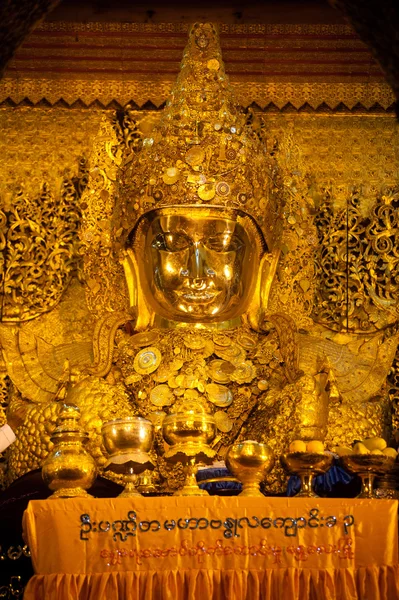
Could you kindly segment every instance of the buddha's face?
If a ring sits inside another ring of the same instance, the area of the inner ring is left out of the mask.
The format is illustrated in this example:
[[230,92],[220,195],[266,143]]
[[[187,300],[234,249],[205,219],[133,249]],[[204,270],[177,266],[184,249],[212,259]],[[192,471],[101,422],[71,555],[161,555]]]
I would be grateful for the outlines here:
[[185,207],[178,210],[164,209],[153,211],[145,217],[148,225],[143,229],[144,241],[143,245],[144,255],[139,261],[140,279],[144,279],[144,288],[148,301],[157,314],[170,320],[194,322],[218,322],[232,319],[243,313],[249,301],[257,275],[257,264],[259,264],[259,243],[248,229],[249,217],[238,216],[237,211],[231,211],[231,216],[224,216],[223,212],[211,211],[207,208],[197,207]]

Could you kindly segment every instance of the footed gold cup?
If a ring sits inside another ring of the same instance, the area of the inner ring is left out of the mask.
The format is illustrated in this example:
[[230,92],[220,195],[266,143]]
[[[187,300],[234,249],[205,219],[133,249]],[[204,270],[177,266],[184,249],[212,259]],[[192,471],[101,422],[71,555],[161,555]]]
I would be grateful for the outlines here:
[[354,454],[343,456],[339,459],[346,470],[357,475],[361,478],[362,488],[360,493],[356,498],[379,498],[374,492],[374,481],[377,475],[382,475],[386,474],[393,469],[395,462],[395,458],[383,455],[365,454]]
[[210,464],[217,453],[207,445],[215,438],[217,429],[214,417],[203,412],[197,412],[193,409],[187,411],[168,415],[163,421],[163,434],[165,441],[171,446],[165,453],[165,459],[174,464],[179,462],[183,464],[186,476],[184,487],[180,489],[173,495],[186,496],[194,496],[209,495],[206,491],[200,489],[196,480],[196,475],[199,463]]
[[152,422],[143,418],[133,416],[114,420],[107,423],[102,427],[103,442],[109,458],[104,468],[114,472],[124,474],[125,488],[119,497],[129,497],[142,496],[136,487],[137,476],[145,471],[154,469],[155,464],[149,454],[154,440],[154,428]]
[[259,488],[260,484],[264,479],[266,475],[274,467],[274,455],[272,450],[265,444],[249,440],[234,444],[230,447],[226,456],[226,466],[243,485],[243,489],[239,495],[249,497],[264,497]]
[[300,490],[295,497],[313,497],[317,498],[318,496],[313,490],[313,480],[315,475],[323,474],[331,467],[333,460],[333,455],[325,453],[297,452],[284,454],[280,458],[280,462],[287,473],[299,476],[301,482],[301,486]]

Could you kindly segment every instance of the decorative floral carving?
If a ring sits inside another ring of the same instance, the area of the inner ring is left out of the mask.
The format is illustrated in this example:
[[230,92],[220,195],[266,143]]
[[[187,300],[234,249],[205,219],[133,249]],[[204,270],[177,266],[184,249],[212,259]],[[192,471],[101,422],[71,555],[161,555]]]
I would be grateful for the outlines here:
[[399,221],[398,216],[399,188],[389,188],[381,189],[373,206],[365,213],[365,189],[355,188],[348,199],[347,207],[334,212],[332,199],[329,190],[325,191],[324,200],[318,212],[316,221],[318,226],[320,244],[316,257],[318,284],[313,315],[316,321],[338,331],[345,329],[365,333],[383,329],[396,322],[398,317],[399,253]]
[[53,195],[48,185],[44,183],[40,194],[34,197],[25,194],[22,188],[16,192],[9,206],[3,205],[0,210],[0,244],[2,252],[2,259],[0,265],[0,284],[2,292],[1,320],[18,322],[28,320],[52,309],[59,301],[73,273],[77,271],[80,259],[80,251],[79,230],[81,215],[79,200],[87,180],[86,162],[83,158],[80,163],[77,177],[64,179],[59,196]]

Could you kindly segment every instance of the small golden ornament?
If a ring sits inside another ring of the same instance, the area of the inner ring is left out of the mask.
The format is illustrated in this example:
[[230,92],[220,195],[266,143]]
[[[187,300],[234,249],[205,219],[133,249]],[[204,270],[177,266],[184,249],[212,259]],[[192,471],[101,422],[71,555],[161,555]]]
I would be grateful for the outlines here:
[[216,59],[211,59],[207,62],[207,66],[209,70],[215,71],[219,70],[220,64],[218,60]]
[[204,50],[209,44],[209,40],[204,33],[200,34],[201,35],[196,36],[195,41],[196,45],[202,50]]
[[258,343],[258,340],[252,336],[251,336],[247,334],[243,334],[239,336],[238,335],[237,340],[238,344],[242,346],[244,348],[249,351],[253,350],[257,347]]
[[219,357],[236,365],[240,364],[244,361],[246,357],[246,353],[244,349],[235,343],[231,343],[229,347],[222,347],[224,348],[215,347],[215,354]]
[[227,336],[223,334],[214,334],[212,337],[213,340],[216,346],[227,347],[231,345],[231,339]]
[[189,173],[189,175],[187,177],[186,182],[192,184],[196,184],[194,185],[205,183],[203,180],[204,176],[197,174]]
[[161,365],[154,376],[153,375],[153,380],[158,383],[163,383],[167,382],[170,377],[173,370],[170,365]]
[[215,186],[213,183],[208,183],[201,185],[198,189],[197,193],[200,199],[207,201],[213,199],[216,193]]
[[205,152],[204,151],[201,147],[196,146],[191,148],[187,151],[185,155],[185,162],[192,166],[197,166],[202,164],[204,160],[205,156]]
[[161,352],[155,347],[150,347],[142,350],[137,353],[135,357],[133,365],[136,372],[142,374],[149,374],[153,372],[157,369],[161,362],[162,358]]
[[205,346],[205,340],[199,336],[197,335],[191,334],[187,334],[189,335],[184,336],[183,341],[184,345],[188,348],[194,350],[200,350],[204,348]]
[[178,180],[180,175],[180,171],[175,167],[171,167],[166,169],[162,176],[162,179],[165,184],[170,185],[174,184]]
[[219,182],[216,186],[216,193],[220,196],[227,196],[230,192],[230,187],[228,183],[224,182]]
[[252,382],[256,375],[256,369],[251,361],[246,361],[241,364],[237,366],[235,370],[231,375],[231,380],[236,382],[240,384]]
[[206,390],[208,397],[209,401],[213,403],[214,405],[222,408],[226,408],[232,403],[233,399],[233,395],[231,391],[225,386],[214,383],[206,385]]
[[205,340],[205,347],[201,350],[199,350],[195,351],[199,357],[203,359],[207,358],[213,354],[214,352],[214,344],[211,340],[207,339],[209,340]]
[[179,374],[179,375],[175,377],[176,382],[178,387],[186,387],[186,379],[185,375],[181,374]]
[[170,406],[174,400],[173,395],[170,389],[167,385],[158,385],[152,389],[150,393],[150,397],[151,403],[158,407],[166,406]]
[[[219,360],[213,360],[208,365],[210,377],[217,383],[228,383],[230,380],[230,374],[223,371],[222,367],[225,361]],[[234,371],[234,367],[232,365],[232,371]]]
[[257,387],[262,391],[268,390],[269,386],[268,382],[265,380],[259,380],[257,384]]
[[163,192],[160,190],[155,190],[153,193],[154,200],[158,202],[162,200],[163,196]]
[[130,344],[136,347],[142,347],[149,346],[154,343],[156,343],[159,338],[159,333],[154,331],[139,333],[132,335],[129,341]]
[[176,377],[172,376],[173,377],[169,377],[169,378],[167,381],[168,386],[172,389],[180,388],[179,387],[179,385],[176,380]]
[[184,393],[184,399],[187,400],[194,401],[198,401],[199,397],[199,394],[197,390],[195,389],[186,389]]
[[177,371],[181,369],[184,363],[183,361],[178,359],[175,359],[171,362],[170,367],[172,370]]
[[186,386],[184,387],[188,388],[193,389],[198,387],[198,383],[199,383],[198,377],[194,374],[189,374],[191,375],[186,375]]
[[225,155],[227,160],[232,161],[236,158],[237,154],[237,153],[234,149],[230,148],[226,150]]
[[234,371],[235,369],[235,365],[228,361],[221,361],[221,365],[220,368],[223,373],[230,376]]
[[233,426],[233,422],[224,411],[218,411],[213,415],[216,423],[217,428],[223,433],[227,433],[231,431]]

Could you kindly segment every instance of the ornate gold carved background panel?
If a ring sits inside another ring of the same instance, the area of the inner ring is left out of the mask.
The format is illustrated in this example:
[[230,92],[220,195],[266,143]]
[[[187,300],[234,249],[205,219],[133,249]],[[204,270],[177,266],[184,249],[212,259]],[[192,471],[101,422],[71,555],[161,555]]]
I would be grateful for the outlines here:
[[79,157],[88,157],[101,119],[101,113],[96,111],[60,109],[22,108],[15,109],[3,108],[0,112],[0,194],[4,202],[15,192],[15,186],[23,186],[25,192],[37,194],[44,182],[48,183],[53,193],[57,193],[65,176],[72,176],[77,173]]
[[360,116],[337,114],[332,115],[302,114],[291,115],[278,114],[263,116],[268,136],[279,138],[286,130],[291,130],[297,143],[302,151],[303,163],[314,176],[318,186],[331,186],[333,204],[337,207],[344,207],[352,187],[362,185],[367,191],[362,201],[367,201],[369,207],[375,200],[376,192],[384,185],[394,185],[398,182],[399,170],[399,135],[397,122],[393,116],[379,115],[364,115]]
[[[341,206],[345,203],[348,190],[354,185],[364,184],[369,188],[370,203],[374,201],[376,191],[383,184],[393,184],[397,181],[399,172],[399,143],[398,126],[393,115],[312,114],[308,113],[286,114],[260,114],[265,124],[266,137],[272,140],[291,130],[302,152],[304,165],[315,175],[318,185],[332,185],[334,202]],[[4,108],[0,110],[0,154],[2,158],[0,165],[0,193],[3,201],[10,198],[16,186],[23,186],[26,193],[37,193],[45,181],[56,194],[65,175],[74,175],[77,171],[79,158],[83,156],[88,158],[104,111],[79,109],[25,107],[21,108]]]

